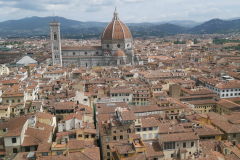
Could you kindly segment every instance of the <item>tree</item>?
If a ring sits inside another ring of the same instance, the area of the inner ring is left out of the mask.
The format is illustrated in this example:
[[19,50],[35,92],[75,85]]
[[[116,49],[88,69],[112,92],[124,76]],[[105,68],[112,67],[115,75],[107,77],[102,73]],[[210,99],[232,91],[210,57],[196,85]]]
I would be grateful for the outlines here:
[[198,43],[197,39],[194,39],[194,44],[197,44]]

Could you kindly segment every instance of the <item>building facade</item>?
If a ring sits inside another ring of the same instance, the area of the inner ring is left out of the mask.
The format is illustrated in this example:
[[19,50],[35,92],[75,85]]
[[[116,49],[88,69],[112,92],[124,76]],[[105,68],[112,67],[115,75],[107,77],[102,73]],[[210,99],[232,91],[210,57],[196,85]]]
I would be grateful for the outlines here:
[[59,64],[64,67],[68,67],[75,63],[77,67],[86,67],[90,69],[95,66],[113,66],[119,65],[134,64],[134,52],[132,42],[132,37],[130,31],[126,25],[121,21],[119,19],[117,11],[116,12],[116,8],[114,14],[112,21],[108,24],[103,32],[101,40],[101,46],[87,46],[69,47],[67,46],[61,47],[60,30],[60,23],[54,21],[50,23],[51,38],[52,52],[52,57],[53,65]]

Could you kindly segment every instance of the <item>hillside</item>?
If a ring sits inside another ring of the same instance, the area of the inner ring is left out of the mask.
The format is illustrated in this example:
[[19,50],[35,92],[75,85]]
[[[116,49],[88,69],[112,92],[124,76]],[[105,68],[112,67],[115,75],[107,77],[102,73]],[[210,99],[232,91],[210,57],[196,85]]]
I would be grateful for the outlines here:
[[[197,34],[230,33],[240,33],[240,19],[226,20],[217,19],[213,19],[204,23],[186,20],[178,21],[171,21],[151,23],[147,22],[139,23],[126,23],[132,33],[133,37],[154,36],[164,36],[184,33]],[[18,20],[11,20],[3,22],[0,22],[0,36],[22,36],[45,35],[49,35],[50,30],[49,26],[49,22],[53,22],[53,17],[32,17]],[[61,34],[68,38],[80,38],[99,37],[102,33],[108,22],[85,22],[67,19],[62,17],[55,17],[55,20],[61,24]]]
[[188,30],[189,33],[200,34],[208,34],[221,33],[225,34],[229,33],[240,32],[240,19],[234,20],[225,20],[217,19],[213,19],[211,20],[206,22],[202,24],[192,28]]

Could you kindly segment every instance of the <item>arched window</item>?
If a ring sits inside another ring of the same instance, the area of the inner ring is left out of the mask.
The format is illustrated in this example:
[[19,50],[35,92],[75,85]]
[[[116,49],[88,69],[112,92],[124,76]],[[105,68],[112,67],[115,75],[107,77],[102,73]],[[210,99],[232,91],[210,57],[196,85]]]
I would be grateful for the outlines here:
[[131,129],[129,127],[127,130],[127,133],[131,133]]
[[17,148],[13,148],[13,153],[18,153],[18,149]]
[[54,33],[54,40],[57,40],[57,35],[58,34]]

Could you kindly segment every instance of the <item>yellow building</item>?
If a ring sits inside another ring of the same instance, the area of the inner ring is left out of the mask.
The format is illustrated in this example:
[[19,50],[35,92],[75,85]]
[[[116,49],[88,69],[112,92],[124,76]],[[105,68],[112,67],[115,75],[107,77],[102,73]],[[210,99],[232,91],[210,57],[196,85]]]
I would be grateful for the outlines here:
[[205,100],[191,101],[187,101],[186,103],[193,108],[195,108],[195,111],[198,111],[199,114],[202,114],[210,112],[215,112],[216,105],[216,101],[213,99],[207,99]]
[[221,114],[219,115],[224,114],[226,114],[231,113],[237,110],[238,110],[239,106],[238,104],[228,100],[224,99],[223,99],[219,101],[218,100],[216,107],[216,113]]
[[80,129],[76,131],[77,139],[78,140],[93,141],[97,140],[97,133],[96,129],[84,128],[80,128]]
[[109,142],[110,149],[112,153],[112,160],[122,160],[130,158],[136,156],[134,155],[138,155],[143,154],[147,152],[147,150],[146,146],[141,139],[141,136],[138,134],[133,134],[129,135],[129,143],[125,143]]

